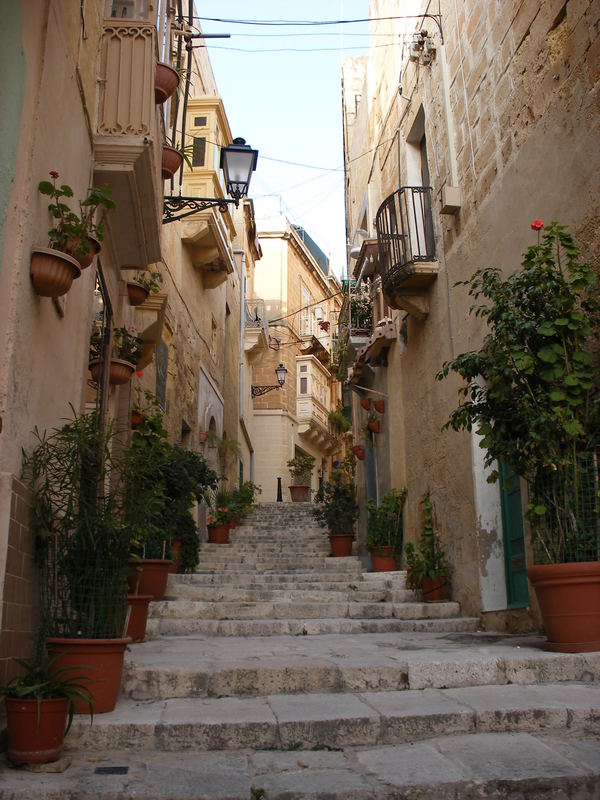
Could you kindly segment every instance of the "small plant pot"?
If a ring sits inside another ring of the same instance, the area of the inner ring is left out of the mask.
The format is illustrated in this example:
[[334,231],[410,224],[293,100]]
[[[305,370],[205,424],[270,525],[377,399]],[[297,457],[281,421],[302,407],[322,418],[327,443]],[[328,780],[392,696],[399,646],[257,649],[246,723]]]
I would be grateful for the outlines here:
[[439,602],[443,601],[447,598],[449,585],[448,584],[448,577],[442,577],[434,578],[424,577],[421,582],[421,589],[424,602]]
[[393,571],[397,570],[397,563],[394,554],[394,549],[391,545],[390,547],[383,547],[374,549],[371,554],[372,567],[374,572],[380,572]]
[[146,420],[146,415],[138,410],[132,410],[131,413],[131,422],[130,420],[131,428],[134,430],[141,426]]
[[65,253],[48,248],[33,248],[31,258],[30,275],[34,290],[39,296],[57,298],[67,293],[71,287],[74,280],[81,276],[81,269],[76,259]]
[[75,238],[67,238],[65,246],[65,252],[77,261],[82,270],[90,266],[94,258],[101,250],[101,244],[99,240],[89,234],[87,237],[88,248],[85,253],[79,255],[81,237]]
[[179,84],[179,76],[175,69],[162,62],[156,63],[155,80],[155,104],[159,105],[165,103],[167,99],[173,95]]
[[208,526],[208,540],[210,543],[223,544],[229,544],[229,534],[230,528],[228,522],[223,524],[219,525]]
[[153,599],[152,595],[128,595],[127,600],[129,611],[129,618],[126,633],[134,642],[140,642],[145,639],[149,604]]
[[361,445],[356,445],[351,448],[351,449],[354,454],[358,460],[363,461],[365,458],[365,448]]
[[127,284],[127,291],[130,305],[134,307],[138,306],[144,303],[149,294],[149,290],[141,284],[136,281],[129,281]]
[[[109,383],[112,385],[122,385],[128,382],[131,378],[135,370],[135,365],[129,362],[119,359],[110,359]],[[93,381],[98,383],[101,379],[103,364],[103,359],[94,359],[89,363],[89,367]]]
[[173,562],[169,559],[130,559],[129,564],[128,586],[131,594],[136,594],[151,595],[154,600],[161,600],[165,594],[168,580],[169,568]]
[[352,555],[352,547],[354,536],[352,533],[338,533],[336,534],[330,533],[329,536],[332,557],[347,557]]
[[368,430],[374,433],[379,433],[380,431],[380,423],[381,422],[378,420],[367,422],[367,426]]
[[297,485],[295,486],[289,486],[290,493],[292,502],[308,502],[310,489],[309,485]]
[[38,699],[24,699],[5,697],[7,717],[8,745],[7,757],[14,765],[47,763],[58,760],[61,754],[68,714],[69,701],[66,697],[41,699],[40,704],[40,716],[38,725]]
[[203,444],[207,442],[208,438],[208,432],[204,431],[200,431],[202,432],[199,432],[198,437],[199,443]]
[[366,410],[370,410],[371,406],[371,402],[369,398],[361,398],[360,400],[360,404],[362,408]]
[[174,176],[181,167],[183,163],[183,155],[176,149],[167,145],[163,145],[162,156],[162,178],[165,180],[173,178]]
[[373,404],[375,409],[378,413],[383,414],[385,410],[385,401],[382,399],[377,399],[379,400],[375,400]]

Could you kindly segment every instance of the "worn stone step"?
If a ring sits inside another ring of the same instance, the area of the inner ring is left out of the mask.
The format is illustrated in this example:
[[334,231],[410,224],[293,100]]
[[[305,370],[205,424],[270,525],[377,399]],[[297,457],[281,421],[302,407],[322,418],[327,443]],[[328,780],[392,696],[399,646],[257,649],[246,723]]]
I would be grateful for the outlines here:
[[165,599],[175,600],[247,602],[264,601],[290,601],[327,603],[332,602],[348,602],[352,600],[359,600],[366,603],[375,603],[389,601],[398,603],[417,600],[416,593],[410,590],[389,590],[382,587],[369,590],[344,588],[335,590],[325,590],[314,588],[301,589],[297,588],[238,587],[213,585],[203,586],[180,584],[176,587],[170,587]]
[[267,639],[255,636],[218,638],[202,635],[163,638],[129,647],[125,658],[123,692],[136,699],[154,700],[191,696],[238,696],[310,692],[349,692],[461,688],[484,685],[586,682],[600,684],[600,653],[578,654],[553,653],[541,649],[542,639],[530,636],[491,635],[484,633],[365,633],[359,636],[339,634],[316,637],[304,636],[274,635]]
[[159,636],[186,636],[192,634],[204,634],[210,636],[233,636],[237,637],[256,636],[266,637],[276,635],[309,636],[328,634],[354,634],[388,632],[476,632],[479,623],[477,618],[460,617],[444,619],[411,619],[405,620],[397,618],[357,619],[340,617],[331,619],[247,619],[243,620],[177,619],[172,618],[148,619],[146,639],[150,640]]
[[96,716],[91,727],[86,717],[75,718],[69,745],[91,751],[114,749],[170,751],[194,750],[285,749],[292,747],[309,749],[319,744],[329,747],[370,746],[415,742],[449,734],[525,732],[588,736],[597,735],[600,715],[600,686],[587,684],[549,684],[540,686],[485,686],[460,689],[331,694],[268,695],[264,697],[186,698],[152,702],[121,699],[114,712]]
[[301,752],[272,750],[195,752],[188,750],[174,752],[106,750],[93,753],[74,750],[66,739],[72,766],[61,774],[36,774],[0,765],[0,800],[90,800],[111,800],[128,797],[144,800],[248,800],[261,797],[272,800],[435,800],[597,800],[600,777],[600,743],[597,738],[565,737],[526,733],[473,733],[442,736],[415,743],[351,748],[329,751],[319,747]]

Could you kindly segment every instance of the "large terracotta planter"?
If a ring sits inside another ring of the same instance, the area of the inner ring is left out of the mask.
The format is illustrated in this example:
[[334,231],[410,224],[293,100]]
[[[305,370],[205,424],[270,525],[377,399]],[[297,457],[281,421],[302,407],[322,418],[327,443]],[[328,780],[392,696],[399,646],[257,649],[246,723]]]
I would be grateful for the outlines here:
[[5,697],[7,717],[8,745],[8,758],[14,765],[47,763],[57,760],[61,754],[68,714],[69,700],[65,697],[42,699],[38,726],[38,703],[36,699],[22,699]]
[[374,572],[378,572],[395,571],[397,568],[397,563],[394,554],[394,546],[384,547],[374,549],[371,554],[372,567]]
[[536,593],[548,640],[545,647],[549,650],[559,652],[591,652],[600,650],[600,561],[531,566],[527,570],[527,575]]
[[166,590],[169,572],[169,568],[173,563],[171,559],[132,559],[128,561],[130,570],[128,577],[128,586],[131,594],[151,595],[155,601],[163,598]]
[[332,557],[347,557],[352,555],[352,545],[354,537],[353,533],[342,533],[334,534],[330,533],[329,536]]
[[[50,637],[45,640],[50,657],[59,656],[53,663],[52,668],[75,667],[70,671],[69,676],[80,681],[91,694],[93,714],[110,712],[115,708],[121,684],[125,648],[132,640],[128,637],[113,639],[77,639]],[[76,713],[89,713],[89,706],[85,701],[76,700],[74,704]],[[83,667],[80,673],[76,667]]]
[[229,523],[224,523],[224,524],[208,526],[208,540],[210,543],[225,544],[229,544],[229,532],[230,530]]
[[309,498],[310,486],[306,485],[299,485],[295,486],[289,486],[290,493],[292,502],[307,502]]
[[159,62],[156,64],[155,81],[155,104],[161,104],[165,103],[167,99],[173,95],[179,84],[179,76],[176,70],[164,63]]
[[[135,369],[135,365],[130,362],[120,359],[111,359],[109,369],[109,381],[110,385],[122,385],[127,383],[131,378]],[[103,359],[94,359],[89,362],[89,368],[93,380],[99,382],[102,373]]]
[[139,642],[145,639],[149,603],[153,600],[153,595],[128,595],[127,600],[129,611],[129,618],[126,633],[132,640]]
[[130,305],[134,307],[138,306],[144,303],[149,294],[149,290],[141,284],[136,281],[127,281],[127,292]]
[[48,248],[33,248],[31,257],[30,276],[35,291],[39,296],[56,298],[67,293],[71,287],[74,280],[80,277],[81,270],[77,261],[66,253]]
[[449,584],[448,582],[448,578],[444,576],[444,577],[433,578],[425,577],[422,580],[421,585],[421,589],[424,602],[439,602],[445,600],[447,597]]
[[162,156],[162,165],[161,170],[163,179],[171,179],[181,167],[183,163],[183,155],[176,149],[167,145],[163,145]]

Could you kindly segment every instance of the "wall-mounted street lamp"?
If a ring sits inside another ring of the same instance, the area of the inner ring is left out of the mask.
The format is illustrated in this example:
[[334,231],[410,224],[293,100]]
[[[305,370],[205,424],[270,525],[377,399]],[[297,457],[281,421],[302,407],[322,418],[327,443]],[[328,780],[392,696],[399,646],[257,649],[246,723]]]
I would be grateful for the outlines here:
[[281,362],[275,370],[278,382],[278,385],[251,385],[251,396],[252,398],[263,395],[273,390],[279,390],[284,385],[286,377],[288,371]]
[[163,207],[163,224],[172,222],[211,207],[218,207],[221,212],[226,212],[229,203],[238,207],[240,199],[247,195],[252,174],[256,167],[258,155],[258,150],[254,150],[246,144],[244,138],[236,138],[231,145],[221,148],[220,166],[224,173],[226,189],[231,198],[211,198],[172,196],[164,196]]

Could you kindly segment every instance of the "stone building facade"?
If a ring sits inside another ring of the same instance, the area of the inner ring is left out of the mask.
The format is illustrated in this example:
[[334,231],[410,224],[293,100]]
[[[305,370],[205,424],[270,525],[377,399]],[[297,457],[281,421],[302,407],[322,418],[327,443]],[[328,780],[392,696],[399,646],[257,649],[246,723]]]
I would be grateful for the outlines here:
[[[379,317],[391,319],[397,334],[384,363],[370,361],[367,352],[352,354],[359,370],[351,370],[350,384],[357,396],[374,389],[387,397],[384,432],[370,466],[362,467],[361,484],[366,496],[394,486],[407,486],[409,492],[405,516],[405,539],[414,540],[420,531],[419,499],[429,487],[436,507],[437,524],[451,557],[453,594],[468,614],[480,614],[484,626],[516,630],[539,624],[534,598],[528,596],[524,573],[530,554],[527,527],[517,510],[526,503],[526,487],[522,485],[520,501],[487,482],[477,436],[440,430],[457,402],[458,382],[434,380],[444,361],[481,345],[484,333],[482,322],[469,314],[471,299],[456,282],[468,278],[478,267],[494,265],[507,274],[520,266],[522,252],[533,242],[532,219],[557,220],[569,226],[588,258],[597,261],[600,241],[599,210],[600,149],[598,145],[600,8],[593,2],[531,2],[520,0],[484,3],[441,1],[439,18],[437,3],[372,0],[370,5],[371,31],[390,46],[373,49],[368,58],[345,60],[343,90],[346,155],[346,188],[351,274],[371,289]],[[405,259],[411,279],[405,281],[386,272],[378,246],[391,220],[397,221],[411,249]],[[374,487],[376,461],[379,474],[386,476],[390,484]]]

